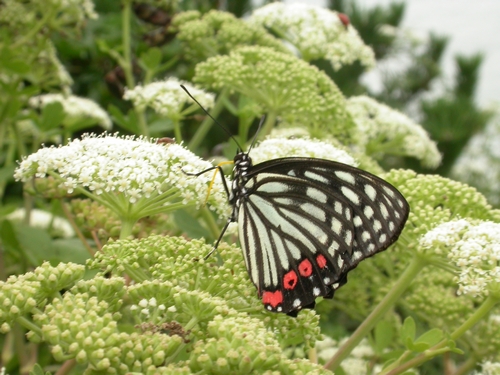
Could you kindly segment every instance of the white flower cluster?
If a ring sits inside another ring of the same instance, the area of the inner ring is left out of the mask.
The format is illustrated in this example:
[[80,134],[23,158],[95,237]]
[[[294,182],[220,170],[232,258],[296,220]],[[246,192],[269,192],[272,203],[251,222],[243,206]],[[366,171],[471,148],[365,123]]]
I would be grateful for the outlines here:
[[260,143],[250,151],[250,155],[254,164],[273,159],[287,157],[307,157],[331,160],[350,165],[356,166],[355,160],[345,151],[323,141],[319,141],[301,138],[297,139],[279,138],[268,138]]
[[89,99],[71,95],[65,96],[61,94],[52,93],[50,94],[45,94],[29,98],[29,104],[34,108],[42,108],[50,103],[59,102],[62,106],[66,117],[64,120],[64,125],[71,125],[79,121],[86,119],[91,119],[105,129],[110,130],[112,126],[112,122],[107,113],[95,102]]
[[[71,192],[77,188],[85,188],[92,193],[114,199],[118,196],[124,196],[129,203],[133,204],[141,200],[151,200],[151,204],[161,202],[165,204],[180,201],[185,205],[194,204],[199,207],[204,201],[207,195],[207,185],[213,174],[208,173],[197,176],[188,176],[183,172],[199,172],[211,167],[212,164],[201,159],[180,145],[174,144],[157,144],[142,138],[128,137],[121,137],[110,135],[96,136],[91,134],[83,136],[81,140],[77,139],[62,147],[43,148],[23,160],[15,172],[15,179],[25,182],[33,178],[44,178],[49,174],[54,175],[61,180],[61,187]],[[220,180],[216,179],[211,191],[209,203],[221,214],[227,214],[227,198]]]
[[149,106],[158,113],[167,117],[174,119],[182,118],[182,112],[185,105],[191,105],[195,103],[180,86],[182,83],[187,89],[205,109],[213,108],[215,95],[204,91],[192,85],[191,83],[182,81],[170,76],[167,80],[155,82],[142,86],[138,85],[133,89],[125,91],[124,99],[132,101],[135,107],[142,110]]
[[471,138],[453,167],[451,174],[455,178],[476,187],[487,197],[489,202],[495,205],[500,205],[500,115],[495,120],[488,124],[484,131]]
[[486,361],[481,364],[482,371],[480,372],[475,371],[472,375],[500,375],[500,362],[496,362]]
[[339,17],[338,13],[319,7],[308,4],[295,3],[291,4],[284,4],[280,2],[274,2],[255,10],[250,18],[250,22],[261,25],[273,31],[280,37],[291,44],[301,53],[301,57],[307,61],[322,59],[329,60],[333,68],[337,70],[358,60],[363,65],[370,68],[376,64],[373,50],[364,44],[357,31],[350,25],[344,25]]
[[[56,216],[46,211],[38,209],[32,209],[30,212],[30,225],[34,227],[45,229],[52,229],[55,233],[57,235],[64,238],[70,238],[75,236],[75,233],[69,222],[65,219]],[[20,208],[5,217],[10,220],[20,222],[24,220],[26,213],[25,209]]]
[[475,297],[487,295],[492,290],[500,291],[500,224],[486,221],[475,225],[463,219],[441,224],[425,234],[420,241],[420,245],[424,248],[441,248],[440,253],[445,253],[454,264],[460,268],[458,279],[459,289],[458,294],[469,294]]
[[384,153],[414,157],[420,160],[424,166],[431,168],[437,167],[441,161],[441,156],[435,142],[431,140],[428,134],[422,126],[416,123],[404,114],[376,101],[366,96],[351,97],[347,101],[347,108],[351,115],[358,129],[358,144],[362,149],[361,151],[371,154]]

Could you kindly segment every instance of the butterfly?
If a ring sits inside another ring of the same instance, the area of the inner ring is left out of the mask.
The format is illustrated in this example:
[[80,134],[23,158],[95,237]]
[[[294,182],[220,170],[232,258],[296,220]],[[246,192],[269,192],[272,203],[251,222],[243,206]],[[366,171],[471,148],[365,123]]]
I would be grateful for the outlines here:
[[[362,260],[386,249],[397,240],[409,215],[409,205],[403,196],[395,187],[373,174],[345,164],[317,158],[289,157],[270,160],[254,165],[248,153],[239,152],[235,155],[231,190],[223,177],[223,182],[233,211],[214,246],[215,250],[230,222],[237,222],[240,241],[247,270],[266,309],[273,312],[281,312],[295,317],[302,308],[314,308],[316,297],[333,298],[334,291],[347,282],[347,273],[356,267]],[[209,169],[218,169],[222,172],[221,167],[217,166]]]

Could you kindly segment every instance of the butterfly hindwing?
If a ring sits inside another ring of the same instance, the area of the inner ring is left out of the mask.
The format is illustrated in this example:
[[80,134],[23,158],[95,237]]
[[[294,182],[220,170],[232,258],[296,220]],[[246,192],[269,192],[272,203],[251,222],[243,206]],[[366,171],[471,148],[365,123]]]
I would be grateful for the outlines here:
[[253,166],[247,172],[239,204],[238,219],[240,238],[249,274],[268,310],[289,313],[314,305],[315,298],[321,296],[331,298],[335,289],[345,283],[347,272],[356,267],[360,261],[387,248],[398,238],[408,215],[408,204],[399,192],[385,181],[367,172],[339,163],[320,159],[298,158],[276,159]]

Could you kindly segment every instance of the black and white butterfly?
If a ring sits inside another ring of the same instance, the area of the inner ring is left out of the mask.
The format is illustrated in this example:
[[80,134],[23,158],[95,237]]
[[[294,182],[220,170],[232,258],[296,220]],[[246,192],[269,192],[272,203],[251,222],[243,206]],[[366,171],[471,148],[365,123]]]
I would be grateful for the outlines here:
[[226,229],[231,222],[238,222],[240,242],[248,272],[266,309],[295,316],[300,309],[314,307],[316,297],[332,298],[335,290],[347,282],[347,273],[354,268],[364,259],[384,250],[396,241],[402,231],[409,214],[409,205],[400,192],[389,183],[370,173],[348,165],[324,159],[292,157],[275,159],[253,165],[248,153],[238,152],[234,159],[233,179],[230,192],[223,176],[223,182],[233,209],[228,221],[214,247],[218,246]]

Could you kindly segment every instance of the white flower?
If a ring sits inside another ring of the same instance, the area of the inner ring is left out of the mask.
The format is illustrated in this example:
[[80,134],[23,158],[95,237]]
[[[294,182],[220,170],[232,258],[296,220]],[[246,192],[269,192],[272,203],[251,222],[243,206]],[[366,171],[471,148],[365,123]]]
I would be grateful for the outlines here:
[[357,135],[359,135],[358,144],[362,151],[372,154],[382,153],[409,156],[414,157],[421,160],[422,164],[430,168],[437,167],[441,160],[441,156],[434,141],[432,141],[423,127],[413,121],[404,114],[376,101],[366,96],[351,97],[347,101],[347,108],[351,115],[358,129]]
[[500,205],[500,115],[487,125],[484,131],[472,137],[453,166],[451,174],[454,178],[474,186],[485,195],[492,204],[496,205]]
[[35,108],[44,108],[48,103],[58,102],[62,105],[65,115],[64,124],[70,126],[79,121],[89,119],[93,120],[102,127],[107,130],[111,129],[112,123],[106,111],[105,111],[96,103],[92,100],[71,95],[67,96],[60,94],[45,94],[30,98],[29,105]]
[[[23,160],[15,172],[15,179],[25,182],[35,177],[43,178],[50,174],[60,180],[60,188],[73,189],[85,189],[95,195],[94,199],[99,199],[106,203],[120,215],[127,210],[134,210],[126,204],[136,205],[134,211],[144,206],[149,215],[167,210],[170,204],[175,209],[180,207],[181,202],[199,207],[204,202],[207,195],[207,186],[212,177],[212,173],[206,173],[199,176],[189,176],[185,172],[199,172],[212,167],[211,163],[204,161],[180,145],[174,144],[165,145],[132,136],[120,137],[106,134],[97,136],[91,134],[72,141],[67,146],[43,148]],[[209,202],[218,212],[225,215],[228,207],[225,193],[220,179],[216,179],[212,187]]]
[[372,49],[364,44],[357,31],[350,25],[344,25],[336,12],[312,5],[298,3],[286,4],[275,2],[255,10],[250,18],[250,22],[265,26],[273,31],[286,41],[290,43],[301,53],[301,57],[307,61],[322,59],[329,60],[333,68],[337,70],[344,65],[351,64],[357,60],[363,65],[369,68],[375,66],[375,57]]
[[336,147],[326,142],[307,139],[268,138],[260,143],[250,151],[250,155],[255,165],[267,160],[285,157],[310,157],[331,160],[350,165],[356,167],[356,162],[347,152]]
[[474,372],[474,375],[500,375],[500,363],[498,362],[497,362],[486,361],[481,364],[482,370],[482,372]]
[[462,219],[457,221],[447,222],[439,225],[424,235],[420,241],[421,248],[440,248],[439,253],[444,254],[460,269],[458,277],[459,294],[469,294],[475,297],[483,296],[494,290],[500,291],[500,224],[486,221],[474,224]]
[[193,97],[206,109],[211,108],[214,104],[214,94],[206,92],[197,88],[188,82],[181,81],[174,77],[171,77],[164,81],[160,81],[148,84],[144,86],[137,86],[131,90],[125,90],[124,99],[132,101],[135,107],[139,109],[144,109],[149,106],[158,113],[171,118],[177,119],[183,116],[183,110],[186,105],[190,106],[194,104],[192,100],[180,86],[184,85]]
[[[55,216],[48,212],[38,209],[32,209],[30,212],[30,226],[46,229],[50,229],[55,232],[55,234],[64,238],[69,238],[74,237],[75,233],[69,222],[65,219]],[[25,208],[21,208],[16,210],[7,216],[7,219],[14,221],[20,221],[24,220],[26,213]]]

